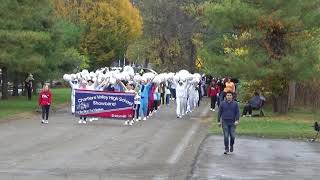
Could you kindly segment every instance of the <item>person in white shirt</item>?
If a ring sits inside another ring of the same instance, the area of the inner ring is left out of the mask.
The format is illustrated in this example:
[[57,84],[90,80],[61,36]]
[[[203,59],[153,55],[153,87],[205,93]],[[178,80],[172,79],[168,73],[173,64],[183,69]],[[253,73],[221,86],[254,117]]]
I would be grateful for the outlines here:
[[[133,82],[128,82],[126,86],[124,86],[124,85],[121,81],[121,85],[122,84],[124,88],[126,93],[136,93],[133,87]],[[134,122],[134,116],[133,119],[129,120],[131,119],[125,121],[125,125],[128,125],[132,126]],[[134,108],[133,110],[133,116],[135,113]]]
[[[97,90],[97,83],[90,79],[87,81],[86,91],[87,90],[93,90],[91,91]],[[97,120],[99,119],[95,117],[92,117],[88,119],[90,122]]]
[[182,82],[184,81],[179,80],[177,84],[176,85],[176,102],[177,106],[176,110],[177,118],[182,118],[183,115],[184,117],[185,111],[185,104],[186,94],[187,96],[186,92],[186,88],[187,84],[185,83]]
[[73,115],[75,112],[75,89],[79,89],[80,85],[79,81],[77,79],[69,81],[69,84],[71,88],[71,111]]
[[195,104],[196,100],[196,96],[197,92],[195,88],[195,85],[192,83],[191,83],[188,89],[189,89],[188,100],[188,109],[187,107],[188,112],[192,112],[195,108],[196,106]]
[[165,97],[166,101],[166,105],[169,105],[170,103],[171,92],[169,87],[167,84],[165,91],[165,95],[166,99]]

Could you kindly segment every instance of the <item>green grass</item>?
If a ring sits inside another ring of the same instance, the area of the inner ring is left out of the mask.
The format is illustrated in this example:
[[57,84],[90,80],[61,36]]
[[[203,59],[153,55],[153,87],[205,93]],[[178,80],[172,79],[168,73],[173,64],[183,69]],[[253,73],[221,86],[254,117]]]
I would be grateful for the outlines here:
[[[311,126],[313,125],[316,116],[312,113],[304,111],[294,112],[290,112],[286,115],[282,115],[272,114],[269,110],[266,114],[266,117],[252,117],[240,118],[240,123],[236,130],[237,134],[240,135],[260,137],[274,138],[278,138],[309,139],[314,137],[315,132]],[[218,134],[222,133],[222,129],[218,127],[215,120],[211,127],[211,133]]]
[[[4,118],[10,116],[20,113],[29,112],[33,112],[37,110],[39,108],[38,103],[38,95],[34,95],[31,101],[28,101],[26,96],[12,97],[9,98],[9,100],[0,100],[0,118]],[[70,94],[71,92],[69,88],[64,88],[62,89],[52,89],[53,99],[52,107],[55,108],[60,105],[68,103],[70,100]]]

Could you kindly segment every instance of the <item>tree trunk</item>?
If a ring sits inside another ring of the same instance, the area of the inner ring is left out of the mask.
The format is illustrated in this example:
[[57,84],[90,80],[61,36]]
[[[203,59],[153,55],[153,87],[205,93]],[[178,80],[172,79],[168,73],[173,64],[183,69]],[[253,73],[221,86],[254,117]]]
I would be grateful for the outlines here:
[[33,95],[37,95],[38,94],[37,90],[37,86],[39,82],[40,81],[36,80],[36,77],[34,81],[32,81],[32,85]]
[[284,95],[274,96],[272,97],[273,101],[273,112],[283,114],[287,113],[289,108],[288,103],[288,95],[286,94],[282,94]]
[[19,82],[18,75],[17,74],[19,73],[15,73],[13,81],[13,89],[12,96],[19,96],[18,88]]
[[146,58],[144,62],[144,68],[148,68],[149,62],[149,58]]
[[190,71],[191,73],[195,73],[195,69],[196,53],[196,47],[194,43],[193,44],[192,40],[190,40],[190,47],[191,45],[190,52],[189,63],[190,67]]
[[2,97],[0,97],[4,100],[8,99],[8,71],[7,67],[2,67],[2,90],[1,88],[2,92]]
[[26,91],[25,86],[24,77],[22,77],[22,79],[20,83],[21,83],[22,87],[22,94],[21,92],[22,96],[26,96]]
[[289,81],[289,85],[288,100],[288,108],[291,109],[293,108],[295,104],[296,88],[296,81]]

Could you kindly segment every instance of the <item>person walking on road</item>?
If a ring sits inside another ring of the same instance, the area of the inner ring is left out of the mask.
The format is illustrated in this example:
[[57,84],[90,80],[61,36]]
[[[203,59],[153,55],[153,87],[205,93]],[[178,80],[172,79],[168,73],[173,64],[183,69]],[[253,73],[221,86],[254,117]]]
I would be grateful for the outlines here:
[[[238,103],[233,100],[233,93],[229,91],[227,92],[226,93],[226,100],[220,104],[218,116],[218,124],[220,127],[222,126],[224,137],[224,141],[225,149],[224,154],[226,154],[229,152],[233,152],[234,148],[235,136],[235,131],[236,127],[239,123],[239,118],[240,116]],[[229,143],[229,137],[230,139],[230,146]]]
[[208,89],[208,95],[211,99],[211,105],[210,109],[211,111],[215,111],[216,104],[217,98],[220,92],[220,89],[218,85],[216,85],[215,81],[212,81]]
[[51,103],[52,103],[52,94],[50,90],[49,89],[48,85],[44,85],[42,90],[39,95],[38,103],[42,108],[42,118],[41,123],[44,124],[48,124],[49,111]]

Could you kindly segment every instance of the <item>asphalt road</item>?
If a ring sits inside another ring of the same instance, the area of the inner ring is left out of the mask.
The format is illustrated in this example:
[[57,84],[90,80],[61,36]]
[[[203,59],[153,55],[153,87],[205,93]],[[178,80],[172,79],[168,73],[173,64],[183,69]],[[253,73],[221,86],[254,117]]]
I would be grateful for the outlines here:
[[320,179],[320,143],[313,143],[301,141],[287,140],[281,140],[254,138],[242,137],[236,138],[235,151],[227,155],[223,155],[224,148],[222,136],[216,136],[210,135],[205,139],[200,148],[198,156],[192,171],[191,180],[271,180],[316,180]]
[[168,107],[162,106],[156,115],[146,121],[136,123],[132,126],[124,126],[122,121],[105,119],[82,125],[77,124],[77,119],[70,114],[67,109],[63,109],[51,115],[48,126],[40,124],[40,115],[27,116],[0,123],[0,180],[58,180],[62,179],[71,180],[93,180],[97,179],[101,180],[108,179],[116,180],[137,179],[141,180],[146,179],[186,179],[190,174],[198,148],[207,133],[210,122],[208,102],[206,100],[196,111],[182,119],[177,119],[175,113],[175,107],[173,103]]

